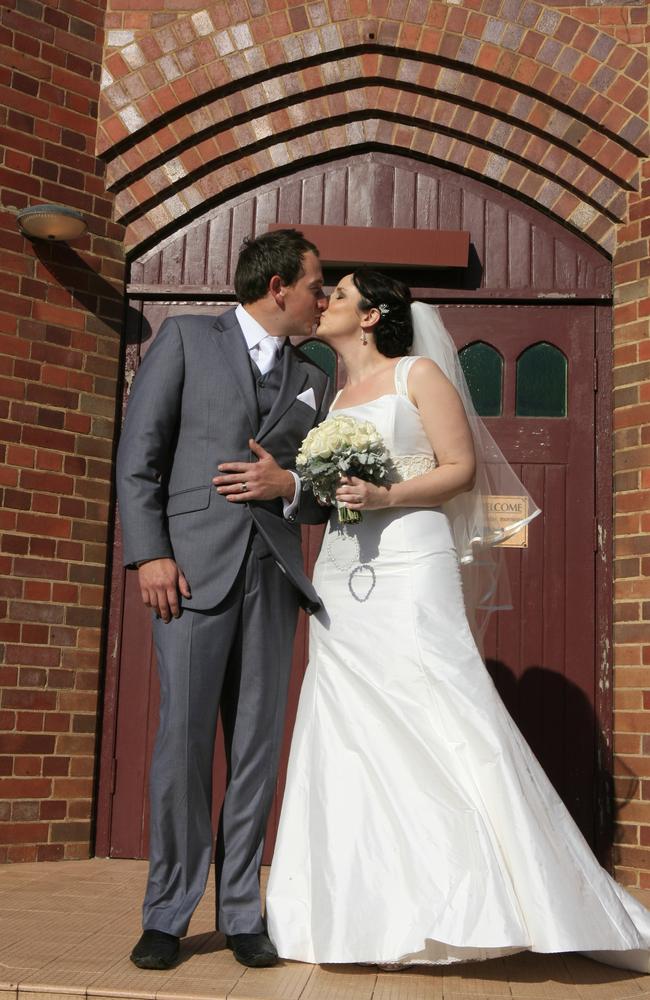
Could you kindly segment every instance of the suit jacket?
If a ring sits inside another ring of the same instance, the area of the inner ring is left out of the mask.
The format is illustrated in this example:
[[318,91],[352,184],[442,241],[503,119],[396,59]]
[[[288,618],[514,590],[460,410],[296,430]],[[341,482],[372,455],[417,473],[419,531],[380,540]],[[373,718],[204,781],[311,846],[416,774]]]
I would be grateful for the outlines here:
[[[192,597],[181,602],[187,607],[203,610],[215,607],[228,593],[244,560],[253,524],[266,542],[271,554],[298,591],[299,601],[310,611],[321,604],[311,583],[304,573],[299,523],[322,523],[328,515],[303,489],[296,519],[284,519],[282,501],[231,503],[218,493],[211,481],[223,461],[255,461],[247,445],[251,436],[270,452],[283,468],[293,469],[299,445],[308,431],[326,415],[331,396],[327,376],[298,349],[286,344],[282,355],[283,375],[280,391],[267,418],[259,427],[256,393],[247,347],[233,309],[218,317],[185,315],[166,320],[145,356],[133,384],[117,456],[117,488],[123,536],[124,561],[127,566],[158,557],[173,557],[189,581]],[[296,397],[310,387],[314,390],[316,410]]]

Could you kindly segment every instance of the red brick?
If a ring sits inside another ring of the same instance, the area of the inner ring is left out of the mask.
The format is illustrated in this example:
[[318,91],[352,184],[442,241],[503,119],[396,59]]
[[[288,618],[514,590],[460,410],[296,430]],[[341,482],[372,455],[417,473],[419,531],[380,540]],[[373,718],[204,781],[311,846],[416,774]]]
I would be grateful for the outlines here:
[[[60,669],[50,669],[48,672],[48,688],[60,691],[70,689],[74,687],[75,675],[73,671]],[[54,645],[74,646],[76,641],[76,630],[63,627],[56,626],[51,628],[51,639]]]
[[85,691],[71,691],[60,694],[59,701],[61,710],[77,712],[93,712],[97,709],[98,699],[96,693]]
[[19,531],[36,534],[41,534],[49,536],[68,538],[71,532],[71,523],[68,519],[64,519],[56,517],[49,517],[24,513],[18,514],[17,526]]
[[20,623],[4,622],[0,624],[0,641],[5,642],[16,642],[20,641]]
[[55,514],[58,512],[59,504],[58,498],[48,493],[32,493],[32,510],[40,514]]
[[43,762],[43,775],[52,776],[63,776],[68,775],[70,768],[70,758],[66,756],[51,756],[45,758]]
[[78,598],[78,587],[71,584],[58,584],[56,583],[52,585],[52,596],[53,600],[66,603],[71,602],[76,602]]
[[39,820],[39,801],[25,801],[13,801],[11,809],[11,819],[15,821],[28,821]]
[[71,758],[70,775],[76,777],[93,777],[94,773],[94,762],[92,757],[87,755]]
[[57,736],[57,752],[73,756],[78,755],[85,755],[91,757],[94,753],[94,735],[67,734]]
[[53,732],[60,733],[69,731],[71,720],[69,714],[58,712],[47,712],[44,718],[44,730],[47,732]]
[[38,847],[34,844],[13,844],[7,847],[6,861],[14,863],[29,863],[37,860],[38,852]]
[[79,799],[70,802],[68,813],[69,819],[90,819],[92,816],[92,800],[90,799],[83,800]]
[[43,712],[35,712],[18,712],[16,716],[16,729],[21,732],[43,732],[44,726],[44,716]]
[[[6,824],[0,824],[0,844],[14,845],[23,844],[31,844],[46,841],[48,837],[49,828],[48,824],[40,823],[8,823]],[[20,857],[14,857],[15,860],[35,860],[36,850],[34,847],[34,858],[21,856],[19,851],[15,852]]]
[[0,798],[4,799],[27,798],[33,799],[46,798],[51,795],[52,787],[52,780],[45,778],[0,778]]
[[8,711],[0,711],[0,730],[12,730],[15,725],[15,713]]
[[42,691],[31,689],[11,689],[5,690],[2,694],[2,705],[6,708],[16,708],[36,710],[41,710],[52,709],[56,707],[57,696],[56,692]]
[[64,844],[39,844],[37,847],[37,861],[58,861],[63,859],[64,855]]
[[11,445],[7,447],[7,456],[6,460],[9,465],[14,465],[29,468],[33,468],[35,457],[34,449],[28,448],[18,445]]
[[45,604],[29,602],[23,602],[13,601],[10,606],[11,614],[16,616],[20,621],[41,622],[46,622],[52,624],[59,624],[63,621],[64,612],[63,608],[55,604]]
[[6,648],[6,662],[12,664],[44,665],[45,666],[58,666],[61,658],[60,653],[57,649],[50,647],[28,646],[22,644],[20,645],[8,645]]
[[21,668],[19,674],[19,683],[21,688],[31,687],[38,688],[43,688],[47,686],[49,673],[46,669],[30,668]]
[[[87,834],[81,843],[66,843],[64,846],[64,856],[65,860],[85,860],[92,856],[93,853],[89,843],[89,836]],[[88,833],[91,832],[89,827]]]
[[49,754],[53,752],[55,739],[54,735],[9,733],[0,733],[0,753],[15,754]]
[[60,778],[53,781],[53,795],[58,797],[67,801],[74,799],[91,799],[93,791],[93,782],[92,778]]
[[[51,826],[51,840],[55,843],[68,843],[77,841],[81,841],[85,844],[89,842],[90,832],[90,821],[78,821],[74,822],[53,823]],[[86,846],[85,851],[89,850]]]
[[40,803],[40,813],[39,818],[43,820],[64,819],[67,813],[67,806],[66,801],[49,799]]
[[52,588],[50,584],[38,581],[28,581],[25,583],[24,596],[25,598],[31,600],[44,601],[50,599]]
[[24,427],[22,434],[22,443],[42,448],[68,452],[74,452],[75,448],[75,440],[74,435],[67,433],[60,432],[33,427]]

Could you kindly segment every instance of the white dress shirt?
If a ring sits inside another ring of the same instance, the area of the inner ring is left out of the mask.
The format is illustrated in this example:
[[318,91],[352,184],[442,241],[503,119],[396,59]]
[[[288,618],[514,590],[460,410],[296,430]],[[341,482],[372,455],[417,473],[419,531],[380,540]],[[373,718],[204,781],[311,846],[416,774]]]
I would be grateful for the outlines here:
[[275,364],[284,346],[286,337],[272,337],[240,303],[236,309],[236,318],[242,330],[250,356],[262,374],[266,374]]
[[[278,360],[286,341],[285,337],[272,337],[240,303],[236,308],[235,315],[243,334],[251,360],[255,363],[262,375],[266,374]],[[292,519],[299,504],[301,486],[299,477],[293,470],[289,470],[294,479],[295,489],[293,500],[289,501],[283,498],[283,513],[285,518]]]

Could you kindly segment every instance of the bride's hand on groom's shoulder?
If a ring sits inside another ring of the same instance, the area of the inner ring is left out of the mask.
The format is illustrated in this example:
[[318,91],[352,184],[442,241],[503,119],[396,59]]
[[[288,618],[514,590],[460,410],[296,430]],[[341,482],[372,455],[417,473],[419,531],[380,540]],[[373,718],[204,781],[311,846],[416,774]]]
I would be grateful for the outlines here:
[[390,487],[384,486],[378,486],[356,477],[343,476],[336,492],[336,500],[345,504],[348,508],[359,511],[386,508],[390,506]]

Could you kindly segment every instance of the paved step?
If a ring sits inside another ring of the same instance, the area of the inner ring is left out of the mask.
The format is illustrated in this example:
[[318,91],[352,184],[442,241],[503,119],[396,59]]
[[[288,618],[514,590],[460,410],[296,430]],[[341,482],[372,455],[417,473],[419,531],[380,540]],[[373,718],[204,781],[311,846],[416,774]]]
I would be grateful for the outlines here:
[[214,895],[211,887],[194,916],[189,936],[182,942],[181,961],[174,969],[164,972],[138,970],[127,958],[140,933],[140,911],[147,869],[146,862],[94,859],[87,861],[0,866],[0,1000],[79,1000],[83,998],[150,1000],[502,1000],[639,1000],[650,995],[650,978],[614,969],[575,955],[540,956],[527,953],[493,961],[449,967],[386,972],[368,966],[315,966],[287,961],[270,970],[243,969],[225,947],[224,936],[214,931]]

